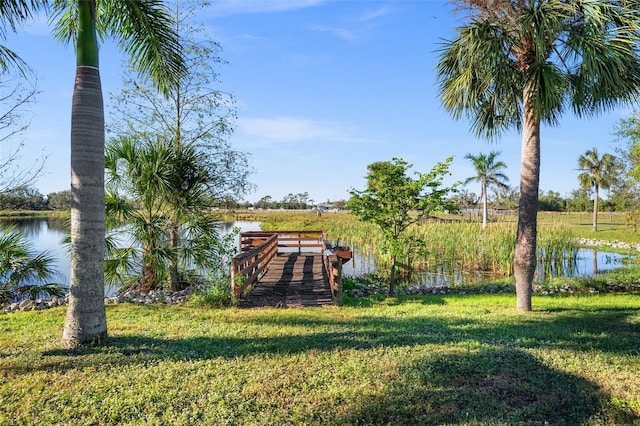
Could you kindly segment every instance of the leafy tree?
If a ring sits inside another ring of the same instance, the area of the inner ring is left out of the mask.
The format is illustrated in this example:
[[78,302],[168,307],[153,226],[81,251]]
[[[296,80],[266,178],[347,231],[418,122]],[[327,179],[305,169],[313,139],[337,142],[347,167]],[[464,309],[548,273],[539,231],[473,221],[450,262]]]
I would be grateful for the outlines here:
[[391,253],[392,262],[389,289],[390,293],[394,292],[396,277],[396,263],[397,257],[401,252],[403,244],[402,236],[409,227],[419,221],[425,216],[435,211],[450,211],[456,209],[446,198],[456,187],[443,187],[443,178],[449,174],[449,168],[452,158],[437,164],[426,174],[415,172],[415,179],[407,175],[407,171],[413,166],[402,159],[393,157],[392,161],[378,162],[373,163],[368,166],[367,187],[363,192],[355,189],[350,190],[351,197],[345,206],[362,221],[371,222],[379,226],[383,234],[386,249]]
[[338,210],[342,210],[344,209],[346,205],[346,201],[344,200],[339,200],[329,203],[332,204],[333,204],[334,208]]
[[616,149],[619,154],[618,159],[625,159],[626,172],[636,183],[640,181],[640,113],[636,111],[628,117],[621,119],[615,127],[614,133],[616,137],[617,141],[622,144]]
[[561,197],[560,193],[549,190],[545,193],[541,193],[539,196],[539,211],[565,211],[565,200]]
[[488,155],[482,154],[475,156],[469,153],[464,156],[472,162],[475,169],[476,175],[466,179],[465,185],[472,182],[479,182],[481,185],[481,196],[483,204],[483,215],[482,226],[484,230],[487,226],[488,206],[487,200],[489,187],[503,188],[507,188],[508,177],[502,171],[508,166],[502,161],[495,161],[501,152],[492,151]]
[[157,0],[56,0],[53,20],[57,21],[54,32],[57,38],[64,42],[74,41],[76,48],[76,75],[72,102],[71,137],[71,200],[71,256],[70,297],[62,339],[63,345],[69,347],[99,341],[107,335],[107,325],[104,301],[104,257],[105,225],[104,148],[105,142],[103,101],[99,69],[98,39],[114,35],[126,53],[131,55],[140,73],[150,77],[158,89],[165,93],[181,78],[185,70],[179,42],[163,3]]
[[587,189],[582,188],[571,191],[570,197],[566,199],[566,210],[574,212],[586,212],[593,204],[591,198],[591,191]]
[[600,156],[597,148],[593,148],[578,158],[578,170],[582,172],[578,176],[579,181],[582,188],[587,189],[593,188],[594,199],[593,200],[593,231],[597,231],[597,216],[598,210],[599,188],[608,189],[614,182],[619,172],[616,158],[611,154],[606,153]]
[[35,188],[27,186],[20,186],[8,192],[0,193],[0,209],[13,210],[33,210],[38,211],[47,209],[47,203],[43,195]]
[[[211,198],[219,200],[230,197],[236,201],[253,187],[248,181],[250,171],[246,154],[233,150],[226,137],[231,133],[235,110],[232,97],[214,87],[219,82],[215,66],[223,61],[217,56],[220,46],[205,36],[203,27],[193,23],[205,3],[203,1],[172,1],[172,24],[179,39],[187,71],[181,78],[168,87],[167,97],[159,97],[152,80],[136,73],[133,65],[125,77],[125,89],[114,101],[115,118],[109,130],[121,136],[127,136],[135,139],[162,138],[173,145],[177,155],[182,155],[182,145],[188,145],[205,155],[199,157],[198,167],[204,168],[209,180],[204,187]],[[194,199],[186,198],[186,192],[175,191],[172,203],[167,204],[167,213],[172,224],[167,231],[172,250],[181,249],[180,230],[193,217]],[[169,288],[178,288],[178,259],[174,258],[170,267]]]
[[496,189],[493,202],[496,207],[501,209],[510,210],[514,210],[518,208],[520,196],[520,192],[518,187],[510,187],[500,188]]
[[54,296],[62,296],[64,292],[63,287],[59,284],[52,282],[58,274],[54,268],[55,258],[47,252],[34,254],[32,244],[28,242],[20,232],[12,228],[6,229],[0,229],[0,304],[17,301],[26,296],[32,299],[45,295]]
[[[633,209],[637,209],[640,198],[640,188],[630,179],[625,174],[621,174],[609,190],[608,201],[614,211],[621,212]],[[620,162],[620,169],[624,170],[624,165]]]
[[49,208],[53,210],[69,210],[71,205],[71,193],[68,189],[64,191],[55,192],[47,195],[47,203]]
[[522,147],[519,208],[514,265],[518,311],[531,311],[532,280],[536,266],[537,219],[540,163],[540,129],[542,123],[557,125],[566,107],[570,106],[577,116],[591,116],[603,110],[609,110],[621,104],[635,102],[640,82],[640,60],[637,49],[640,24],[637,1],[611,0],[596,2],[585,0],[532,0],[515,2],[511,0],[454,0],[454,4],[469,12],[469,20],[456,30],[456,39],[444,43],[437,69],[442,102],[455,118],[468,117],[475,132],[490,139],[510,128],[522,130]]
[[255,205],[256,208],[265,209],[271,208],[272,203],[273,201],[271,196],[270,195],[266,195],[256,202]]
[[474,193],[467,190],[459,190],[450,198],[451,202],[460,210],[475,209],[480,198]]
[[609,192],[609,198],[613,203],[617,211],[625,211],[633,209],[637,209],[640,201],[640,114],[636,110],[629,117],[622,119],[615,127],[614,133],[619,144],[616,148],[617,158],[620,164],[619,167],[622,172],[612,186]]

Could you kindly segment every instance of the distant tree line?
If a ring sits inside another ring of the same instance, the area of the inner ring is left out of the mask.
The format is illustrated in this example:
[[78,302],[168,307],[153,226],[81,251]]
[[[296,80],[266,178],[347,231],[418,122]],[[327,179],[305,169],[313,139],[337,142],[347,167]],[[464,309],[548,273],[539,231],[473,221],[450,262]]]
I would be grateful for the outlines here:
[[[539,211],[572,212],[590,212],[593,208],[593,191],[580,188],[572,191],[564,197],[558,192],[551,190],[539,192]],[[509,210],[517,210],[519,200],[519,193],[516,186],[498,190],[488,195],[488,205],[490,209]],[[598,210],[604,212],[625,212],[632,208],[634,199],[626,192],[617,192],[609,191],[607,199],[601,200],[598,205]],[[482,209],[482,204],[479,196],[467,190],[461,190],[451,198],[461,210],[468,209]]]
[[70,210],[70,191],[68,190],[51,193],[45,196],[36,189],[29,186],[21,186],[8,191],[0,193],[0,210],[31,210],[35,211],[58,210]]
[[343,209],[347,200],[342,200],[332,201],[328,200],[324,202],[317,202],[311,198],[307,192],[297,194],[289,193],[280,200],[275,199],[269,195],[264,196],[255,202],[243,201],[239,201],[232,197],[228,196],[221,198],[214,203],[216,207],[227,209],[249,209],[247,208],[264,209],[305,210],[318,208],[331,209]]

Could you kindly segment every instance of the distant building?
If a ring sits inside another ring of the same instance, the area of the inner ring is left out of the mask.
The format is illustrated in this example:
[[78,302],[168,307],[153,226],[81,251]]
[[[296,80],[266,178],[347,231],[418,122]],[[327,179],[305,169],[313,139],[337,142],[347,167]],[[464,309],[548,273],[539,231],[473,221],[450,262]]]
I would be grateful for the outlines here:
[[323,211],[334,210],[335,208],[334,204],[330,203],[320,203],[319,205],[318,203],[317,209]]

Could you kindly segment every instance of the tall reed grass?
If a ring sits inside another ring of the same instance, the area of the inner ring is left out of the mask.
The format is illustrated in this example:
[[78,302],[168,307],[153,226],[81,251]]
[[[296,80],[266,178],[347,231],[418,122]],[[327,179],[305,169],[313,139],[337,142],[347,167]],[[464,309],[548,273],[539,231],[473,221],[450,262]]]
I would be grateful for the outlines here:
[[[480,272],[498,276],[507,276],[513,274],[513,262],[515,245],[516,225],[511,223],[493,224],[484,230],[476,223],[456,223],[427,222],[411,227],[403,238],[403,252],[398,261],[407,270],[438,270],[451,274],[455,272]],[[538,238],[538,258],[541,262],[545,276],[558,269],[570,267],[575,261],[577,247],[571,232],[567,227],[554,225],[540,228]],[[354,245],[365,255],[372,255],[381,269],[390,266],[391,256],[385,252],[382,233],[376,225],[346,220],[327,224],[329,233],[333,237]]]
[[[435,220],[431,219],[410,227],[403,239],[403,253],[398,259],[399,265],[403,271],[408,272],[414,270],[437,271],[450,275],[457,273],[480,273],[495,276],[512,276],[516,229],[516,222],[505,222],[491,223],[487,229],[483,230],[480,223],[454,220]],[[281,212],[261,217],[263,229],[275,230],[294,229],[327,229],[330,238],[355,248],[361,255],[373,257],[379,269],[386,270],[390,267],[391,256],[386,252],[382,233],[377,225],[361,222],[348,213],[325,214],[320,217],[306,213],[295,212]],[[568,223],[553,223],[540,225],[538,229],[537,251],[539,264],[537,274],[539,279],[553,275],[560,271],[570,271],[575,264],[577,249],[572,230]]]

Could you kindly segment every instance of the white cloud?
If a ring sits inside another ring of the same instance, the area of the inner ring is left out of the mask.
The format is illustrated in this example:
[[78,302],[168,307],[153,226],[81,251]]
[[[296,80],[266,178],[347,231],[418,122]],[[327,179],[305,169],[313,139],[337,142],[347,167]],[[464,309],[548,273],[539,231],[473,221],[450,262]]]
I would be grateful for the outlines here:
[[304,8],[318,6],[328,0],[217,0],[208,9],[213,16],[226,16],[236,14],[269,13],[279,12]]
[[307,27],[313,31],[323,32],[327,32],[332,34],[342,39],[352,42],[358,40],[358,35],[357,31],[345,28],[332,27],[321,25],[311,25]]
[[337,37],[350,42],[361,42],[366,40],[370,32],[376,28],[378,24],[376,21],[383,17],[388,15],[393,12],[393,8],[387,5],[376,9],[367,11],[358,17],[350,19],[348,25],[334,26],[318,24],[308,26],[308,30],[329,33]]
[[390,14],[392,12],[392,8],[388,5],[371,11],[367,12],[361,16],[358,20],[360,22],[365,22],[372,21]]
[[356,133],[355,129],[336,123],[324,122],[298,118],[288,117],[274,117],[272,118],[243,118],[238,120],[238,132],[245,138],[251,140],[259,140],[274,143],[287,143],[317,141],[349,143],[359,143],[365,141],[354,135]]

